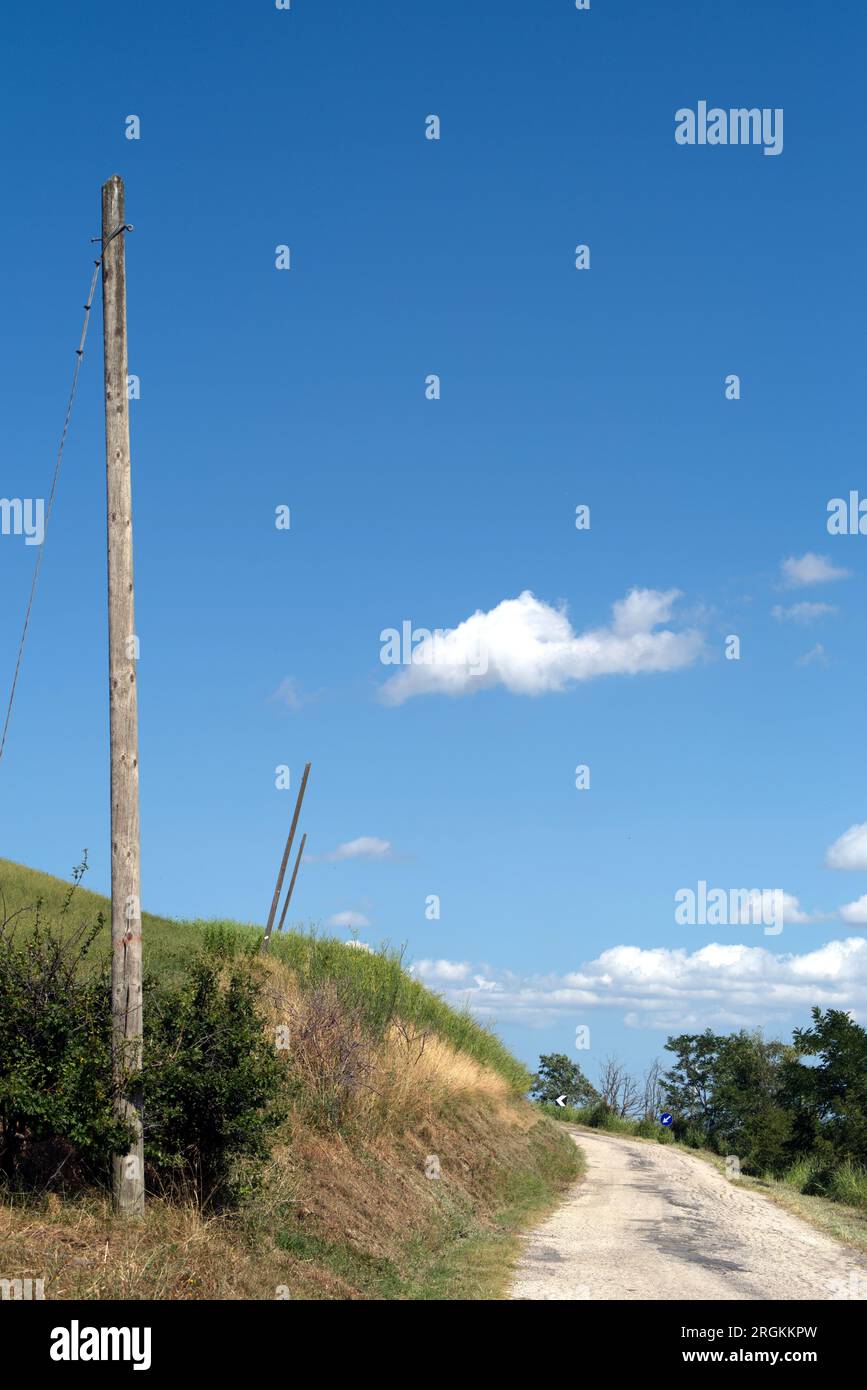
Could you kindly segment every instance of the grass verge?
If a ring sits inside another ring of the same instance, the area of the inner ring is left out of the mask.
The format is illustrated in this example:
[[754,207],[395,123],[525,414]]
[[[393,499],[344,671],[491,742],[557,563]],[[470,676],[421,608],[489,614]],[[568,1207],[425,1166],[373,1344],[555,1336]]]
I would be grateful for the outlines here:
[[[197,952],[226,963],[245,960],[262,984],[262,1028],[271,1039],[283,1024],[292,1038],[286,1070],[288,1108],[259,1181],[238,1209],[207,1216],[181,1200],[149,1199],[144,1221],[130,1224],[114,1217],[105,1190],[0,1192],[0,1277],[44,1279],[46,1299],[319,1299],[474,1300],[504,1297],[523,1230],[546,1215],[581,1170],[581,1155],[569,1136],[523,1097],[531,1078],[493,1032],[453,1009],[411,977],[394,951],[371,952],[311,933],[290,932],[273,939],[269,957],[244,955],[261,936],[261,927],[230,922],[179,922],[143,915],[145,972],[170,981]],[[56,920],[70,889],[61,881],[0,859],[1,904],[26,940],[29,908],[38,900],[44,921]],[[107,900],[78,888],[73,919],[107,914]],[[108,958],[110,943],[107,921],[96,940],[95,963]]]

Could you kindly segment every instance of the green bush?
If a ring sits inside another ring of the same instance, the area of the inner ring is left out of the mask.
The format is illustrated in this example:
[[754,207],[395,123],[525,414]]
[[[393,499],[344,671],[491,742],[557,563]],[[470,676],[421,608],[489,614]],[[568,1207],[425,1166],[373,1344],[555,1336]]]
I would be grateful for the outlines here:
[[670,1130],[661,1124],[657,1115],[647,1115],[639,1120],[618,1116],[606,1102],[600,1101],[593,1105],[577,1108],[568,1106],[561,1108],[547,1102],[540,1102],[540,1108],[546,1113],[557,1119],[615,1133],[654,1140],[662,1144],[674,1143],[674,1137]]
[[826,1195],[833,1200],[856,1207],[867,1208],[867,1170],[848,1159],[834,1170],[827,1181]]
[[782,1176],[782,1181],[788,1186],[801,1193],[807,1192],[813,1183],[820,1165],[814,1157],[806,1155],[799,1158],[786,1169]]
[[737,1150],[745,1172],[757,1175],[769,1172],[776,1175],[784,1171],[787,1165],[787,1145],[791,1137],[792,1117],[781,1106],[768,1103],[747,1116],[737,1137]]
[[589,1123],[593,1127],[616,1133],[627,1134],[635,1133],[636,1127],[636,1121],[617,1115],[605,1102],[600,1102],[598,1105],[591,1107]]
[[106,1169],[112,1155],[123,1151],[129,1142],[129,1131],[114,1113],[111,1073],[111,1022],[110,993],[106,974],[80,976],[79,969],[103,923],[100,917],[92,927],[54,928],[43,924],[38,903],[26,938],[20,946],[15,942],[16,919],[0,922],[0,1171],[8,1183],[66,1185]]
[[552,1118],[569,1123],[588,1125],[587,1110],[583,1108],[576,1108],[571,1106],[559,1107],[554,1103],[546,1101],[535,1102],[541,1111]]
[[705,1146],[706,1142],[702,1128],[698,1124],[690,1123],[686,1123],[678,1136],[678,1141],[691,1148],[699,1149]]
[[[104,924],[101,913],[93,924],[71,925],[67,918],[77,879],[53,925],[45,925],[37,903],[19,940],[15,933],[25,914],[0,921],[0,1176],[17,1187],[69,1187],[109,1179],[111,1156],[126,1151],[131,1133],[115,1111],[116,1089],[112,1078],[110,981],[105,967],[95,969],[87,957]],[[179,986],[145,982],[145,1067],[140,1077],[128,1077],[128,1091],[139,1085],[143,1096],[145,1152],[149,1187],[165,1192],[193,1193],[203,1205],[233,1201],[255,1182],[257,1167],[268,1153],[268,1135],[280,1117],[275,1103],[283,1068],[274,1047],[265,1038],[258,1006],[259,989],[245,960],[250,948],[228,932],[207,942],[215,958],[193,957]],[[231,962],[231,974],[223,980],[220,962]]]
[[667,1142],[670,1137],[666,1129],[655,1116],[647,1115],[636,1123],[633,1131],[636,1136]]
[[152,1184],[163,1191],[192,1189],[202,1207],[236,1200],[254,1180],[255,1166],[240,1160],[264,1161],[269,1152],[269,1135],[281,1117],[276,1103],[283,1071],[274,1046],[265,1039],[257,1005],[261,988],[243,966],[235,967],[224,981],[216,964],[200,958],[191,963],[186,981],[176,990],[149,988],[145,1013],[145,1066],[142,1077],[145,1155]]

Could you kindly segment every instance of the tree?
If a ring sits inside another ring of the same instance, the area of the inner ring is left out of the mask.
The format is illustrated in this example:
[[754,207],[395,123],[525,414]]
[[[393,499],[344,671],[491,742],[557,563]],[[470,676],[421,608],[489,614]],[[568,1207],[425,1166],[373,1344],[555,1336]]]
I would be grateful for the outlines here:
[[540,1056],[538,1072],[532,1081],[531,1094],[538,1102],[553,1102],[564,1095],[567,1104],[576,1108],[593,1103],[599,1099],[598,1093],[576,1063],[564,1054],[550,1054]]
[[[806,1138],[812,1139],[811,1147],[831,1148],[839,1161],[849,1158],[860,1164],[867,1164],[867,1032],[843,1010],[828,1009],[824,1013],[817,1007],[812,1010],[813,1027],[794,1031],[794,1045],[799,1057],[788,1062],[785,1071],[786,1100],[796,1112],[792,1148],[801,1147]],[[813,1065],[806,1065],[799,1059],[804,1056],[817,1059]]]
[[715,1035],[710,1031],[668,1039],[666,1046],[678,1058],[675,1066],[664,1078],[668,1106],[675,1114],[675,1133],[680,1137],[691,1132],[695,1141],[711,1145],[721,1153],[738,1155],[753,1172],[778,1171],[785,1167],[791,1123],[783,1098],[785,1065],[794,1054],[792,1046],[763,1038],[761,1032],[743,1030],[729,1035]]
[[663,1108],[664,1102],[664,1089],[659,1059],[655,1059],[644,1073],[643,1084],[643,1091],[641,1103],[642,1118],[658,1117]]
[[785,1167],[785,1143],[789,1135],[790,1121],[781,1104],[784,1060],[793,1053],[791,1047],[776,1040],[765,1040],[759,1030],[742,1030],[723,1039],[716,1061],[713,1096],[713,1139],[719,1151],[739,1155],[754,1172],[777,1171]]
[[716,1062],[726,1037],[715,1035],[708,1029],[703,1034],[670,1036],[665,1043],[666,1050],[674,1053],[677,1060],[672,1070],[664,1074],[662,1081],[666,1091],[666,1104],[679,1117],[686,1121],[699,1125],[705,1134],[712,1132],[714,1121],[714,1109],[713,1094]]
[[602,1102],[612,1114],[622,1118],[636,1118],[643,1112],[643,1096],[636,1081],[626,1070],[622,1061],[618,1057],[610,1056],[600,1065],[600,1078],[599,1089]]

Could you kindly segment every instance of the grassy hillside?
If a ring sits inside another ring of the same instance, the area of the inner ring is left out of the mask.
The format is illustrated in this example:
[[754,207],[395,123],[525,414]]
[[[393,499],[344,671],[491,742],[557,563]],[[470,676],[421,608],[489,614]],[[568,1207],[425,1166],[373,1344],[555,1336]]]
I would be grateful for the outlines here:
[[[282,1121],[259,1188],[237,1211],[207,1219],[185,1202],[151,1199],[144,1224],[131,1226],[113,1218],[106,1193],[96,1188],[69,1194],[0,1191],[0,1265],[6,1277],[45,1277],[47,1297],[444,1299],[497,1297],[505,1288],[520,1229],[550,1207],[579,1170],[578,1152],[564,1131],[525,1102],[528,1074],[493,1033],[453,1010],[409,975],[395,953],[369,951],[316,935],[293,932],[272,939],[270,957],[248,961],[261,987],[262,1027],[270,1037],[281,1024],[289,1029],[292,1085],[290,1109]],[[232,963],[261,935],[261,928],[229,922],[177,922],[144,914],[144,968],[154,979],[172,979],[198,953]],[[44,921],[56,920],[70,888],[60,880],[0,859],[0,907],[24,942],[32,929],[37,899]],[[107,900],[79,888],[68,916],[74,922],[107,913]],[[110,959],[108,924],[97,935],[95,963]]]

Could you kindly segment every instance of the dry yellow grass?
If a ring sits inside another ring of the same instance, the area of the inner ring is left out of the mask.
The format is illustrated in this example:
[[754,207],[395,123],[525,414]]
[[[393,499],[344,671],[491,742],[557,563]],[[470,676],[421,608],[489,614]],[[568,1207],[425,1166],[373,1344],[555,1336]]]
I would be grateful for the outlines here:
[[[150,1198],[142,1224],[116,1219],[107,1197],[92,1194],[72,1203],[49,1199],[0,1207],[0,1269],[6,1278],[44,1278],[47,1299],[272,1300],[285,1288],[293,1299],[490,1298],[506,1285],[515,1244],[508,1214],[514,1206],[520,1219],[543,1213],[564,1183],[574,1176],[574,1147],[560,1128],[519,1100],[492,1107],[467,1093],[444,1113],[432,1105],[426,1120],[400,1136],[382,1131],[372,1140],[313,1131],[298,1122],[288,1128],[267,1166],[261,1190],[245,1209],[233,1215],[204,1217],[194,1209]],[[438,1155],[443,1173],[437,1182],[425,1176],[428,1155]]]
[[[292,968],[275,957],[260,957],[252,964],[263,987],[260,999],[266,1034],[276,1044],[278,1028],[286,1028],[288,1110],[256,1194],[233,1215],[204,1217],[192,1207],[149,1198],[145,1220],[137,1225],[115,1219],[106,1194],[88,1193],[73,1201],[17,1199],[0,1208],[0,1272],[4,1278],[44,1278],[47,1299],[273,1299],[286,1288],[294,1299],[491,1298],[507,1281],[515,1224],[543,1211],[576,1172],[575,1149],[567,1135],[513,1093],[507,1077],[445,1041],[435,1031],[396,1018],[379,1038],[329,978],[301,989]],[[442,1175],[433,1181],[428,1160],[436,1154]]]
[[333,986],[303,994],[292,971],[278,960],[266,957],[258,963],[263,985],[262,999],[266,1031],[272,1040],[282,1028],[294,1068],[303,1079],[305,1096],[346,1089],[347,1094],[340,1112],[341,1121],[351,1120],[371,1136],[381,1131],[404,1130],[440,1108],[446,1100],[473,1094],[500,1109],[507,1108],[513,1098],[506,1078],[465,1053],[459,1052],[435,1033],[395,1020],[379,1044],[372,1041],[358,1018],[352,1018]]

